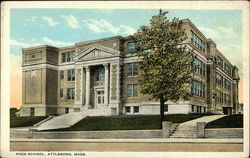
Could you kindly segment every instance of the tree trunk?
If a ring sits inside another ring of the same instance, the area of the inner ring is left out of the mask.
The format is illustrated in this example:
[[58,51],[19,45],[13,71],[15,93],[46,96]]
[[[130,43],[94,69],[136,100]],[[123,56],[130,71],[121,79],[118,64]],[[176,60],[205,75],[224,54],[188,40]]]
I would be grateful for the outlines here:
[[165,103],[163,99],[162,97],[160,100],[160,126],[162,130],[162,123],[164,120],[164,103]]

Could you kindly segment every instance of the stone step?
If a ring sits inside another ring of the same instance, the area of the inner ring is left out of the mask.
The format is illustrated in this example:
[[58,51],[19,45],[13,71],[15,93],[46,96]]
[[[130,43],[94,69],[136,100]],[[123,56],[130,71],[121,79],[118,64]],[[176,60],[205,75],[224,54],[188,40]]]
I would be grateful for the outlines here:
[[198,138],[195,136],[170,136],[170,138]]
[[182,130],[178,129],[174,132],[196,132],[196,130]]
[[196,134],[196,132],[176,132],[173,134]]

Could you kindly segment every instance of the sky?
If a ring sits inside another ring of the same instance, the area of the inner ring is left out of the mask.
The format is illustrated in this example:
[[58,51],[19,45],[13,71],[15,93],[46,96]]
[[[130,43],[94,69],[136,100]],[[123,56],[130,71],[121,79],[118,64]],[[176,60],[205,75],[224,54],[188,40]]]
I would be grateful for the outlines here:
[[[11,95],[11,107],[20,107],[22,94],[22,75],[21,70],[22,48],[38,45],[50,45],[58,47],[67,46],[78,42],[116,36],[126,36],[131,35],[137,31],[141,25],[148,25],[151,17],[160,11],[157,9],[41,9],[37,8],[33,9],[26,9],[12,8],[10,11],[10,55],[11,64],[10,69],[11,85],[10,89]],[[211,38],[217,45],[217,47],[224,56],[226,56],[232,64],[238,66],[241,76],[242,74],[242,10],[182,10],[164,9],[170,12],[166,15],[170,20],[175,17],[180,19],[189,18],[193,23],[207,38]],[[242,102],[242,79],[240,82],[240,102]]]

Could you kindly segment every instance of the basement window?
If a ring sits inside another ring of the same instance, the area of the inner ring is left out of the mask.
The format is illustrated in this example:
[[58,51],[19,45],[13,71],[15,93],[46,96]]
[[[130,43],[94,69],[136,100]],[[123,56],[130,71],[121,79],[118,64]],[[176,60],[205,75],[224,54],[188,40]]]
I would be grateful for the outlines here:
[[134,113],[139,113],[139,106],[134,106]]
[[164,112],[168,112],[168,104],[164,104]]
[[130,113],[131,109],[130,107],[125,107],[125,111],[126,113]]

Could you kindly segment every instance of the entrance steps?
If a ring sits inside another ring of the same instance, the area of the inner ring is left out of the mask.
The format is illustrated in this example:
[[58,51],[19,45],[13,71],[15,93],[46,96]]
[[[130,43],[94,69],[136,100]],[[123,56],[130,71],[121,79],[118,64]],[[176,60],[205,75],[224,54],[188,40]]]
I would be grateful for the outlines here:
[[196,129],[197,131],[197,122],[205,122],[207,123],[223,117],[227,115],[212,115],[210,116],[206,116],[196,119],[185,122],[178,125],[175,130],[170,136],[170,138],[197,138]]

